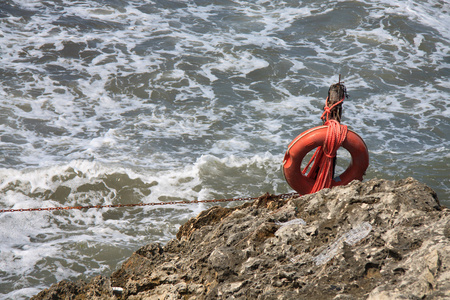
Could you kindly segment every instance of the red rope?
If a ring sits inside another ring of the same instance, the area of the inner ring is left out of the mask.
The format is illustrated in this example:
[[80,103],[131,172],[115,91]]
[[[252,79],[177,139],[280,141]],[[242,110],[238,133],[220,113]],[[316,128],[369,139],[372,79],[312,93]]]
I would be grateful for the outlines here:
[[[261,197],[246,197],[240,198],[218,199],[204,200],[182,201],[159,202],[145,203],[124,204],[106,205],[95,205],[83,206],[61,207],[55,207],[33,208],[7,209],[0,209],[0,213],[9,212],[20,212],[43,211],[66,210],[71,210],[76,209],[80,210],[85,209],[90,209],[94,208],[98,209],[105,208],[114,208],[151,206],[175,205],[182,204],[208,203],[221,202],[244,201],[252,201],[261,198]],[[296,193],[289,193],[285,194],[274,195],[272,196],[281,199],[287,199],[291,197],[300,196]]]
[[[324,120],[328,121],[329,119],[330,114],[332,109],[343,102],[345,98],[345,95],[344,98],[339,101],[335,103],[330,107],[328,105],[328,96],[325,103],[324,111],[321,117],[322,120]],[[326,119],[325,117],[326,114]]]
[[306,177],[315,179],[315,183],[310,193],[314,193],[322,189],[331,187],[331,182],[332,182],[334,162],[333,161],[339,148],[346,139],[348,130],[346,126],[341,124],[335,120],[329,118],[330,112],[334,107],[343,102],[344,98],[330,107],[327,105],[328,99],[327,98],[324,110],[325,110],[320,119],[326,118],[327,121],[323,124],[328,126],[327,133],[323,146],[317,148],[315,152],[305,168],[301,171],[305,175],[310,165],[312,164],[311,170],[309,172]]

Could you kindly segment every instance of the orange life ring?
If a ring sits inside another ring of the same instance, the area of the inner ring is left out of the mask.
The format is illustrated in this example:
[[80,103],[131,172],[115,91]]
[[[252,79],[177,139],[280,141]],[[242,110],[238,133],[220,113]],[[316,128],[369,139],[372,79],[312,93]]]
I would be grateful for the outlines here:
[[[302,195],[310,193],[314,185],[315,181],[313,178],[309,178],[302,174],[301,165],[303,160],[307,153],[316,148],[323,145],[325,140],[328,126],[317,126],[302,133],[290,143],[283,160],[283,170],[284,176],[289,185],[297,192]],[[367,146],[360,136],[351,130],[348,130],[347,136],[342,145],[351,155],[352,160],[347,169],[341,174],[333,179],[331,186],[345,185],[356,179],[361,181],[369,164],[369,158]]]

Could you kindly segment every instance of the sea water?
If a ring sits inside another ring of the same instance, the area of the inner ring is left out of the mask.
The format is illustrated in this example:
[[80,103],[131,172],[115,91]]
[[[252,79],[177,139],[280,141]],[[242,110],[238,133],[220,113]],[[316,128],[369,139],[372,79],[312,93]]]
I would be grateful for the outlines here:
[[[450,136],[450,2],[437,0],[271,1],[215,0],[211,1],[107,0],[2,0],[0,6],[0,209],[141,203],[228,198],[292,192],[281,172],[282,160],[288,144],[300,133],[321,123],[320,118],[329,86],[337,82],[340,74],[350,96],[343,104],[343,123],[362,137],[369,148],[370,164],[365,178],[401,179],[411,176],[434,188],[443,205],[450,206],[449,160]],[[60,280],[88,279],[98,274],[109,275],[136,249],[151,242],[165,242],[174,237],[180,225],[214,203],[127,208],[0,213],[0,299],[26,299]],[[347,151],[339,151],[338,169],[343,171],[349,158]]]

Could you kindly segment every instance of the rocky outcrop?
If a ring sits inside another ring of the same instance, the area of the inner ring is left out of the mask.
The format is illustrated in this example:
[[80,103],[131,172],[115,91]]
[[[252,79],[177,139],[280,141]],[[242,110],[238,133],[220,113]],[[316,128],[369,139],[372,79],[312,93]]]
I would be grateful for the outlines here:
[[149,244],[139,249],[110,277],[96,277],[89,283],[63,281],[38,294],[34,299],[322,299],[444,299],[450,297],[450,210],[440,206],[436,195],[429,187],[409,178],[397,181],[373,180],[363,183],[355,181],[346,186],[323,190],[317,193],[290,199],[281,199],[268,195],[260,197],[257,201],[233,208],[212,207],[181,227],[176,237],[165,245]]

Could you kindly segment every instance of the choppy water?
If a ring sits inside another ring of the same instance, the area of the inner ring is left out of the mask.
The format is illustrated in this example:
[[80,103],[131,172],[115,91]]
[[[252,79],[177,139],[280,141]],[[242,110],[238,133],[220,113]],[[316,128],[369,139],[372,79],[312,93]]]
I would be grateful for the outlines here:
[[[225,198],[291,192],[281,173],[281,163],[288,143],[302,131],[321,124],[319,119],[328,89],[342,75],[350,95],[344,104],[343,123],[363,137],[369,148],[371,162],[365,178],[399,179],[412,176],[435,189],[442,203],[450,206],[449,162],[450,158],[450,5],[448,1],[427,0],[281,1],[216,1],[26,0],[0,2],[0,208],[19,208],[130,203]],[[112,272],[138,247],[153,241],[165,242],[174,236],[180,225],[210,205],[197,204],[178,206],[0,214],[0,299],[25,299],[60,280],[84,278]]]

